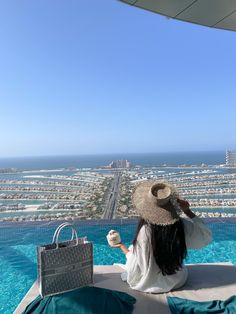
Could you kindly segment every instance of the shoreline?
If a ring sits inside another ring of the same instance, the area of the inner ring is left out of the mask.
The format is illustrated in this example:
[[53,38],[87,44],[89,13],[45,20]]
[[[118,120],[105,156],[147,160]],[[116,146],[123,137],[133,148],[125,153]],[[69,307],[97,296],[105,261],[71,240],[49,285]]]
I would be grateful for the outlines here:
[[[37,212],[39,206],[40,208],[41,204],[33,204],[31,205],[25,205],[25,209],[15,210],[0,211],[0,213],[15,213],[31,211],[32,213],[33,211]],[[229,206],[195,206],[191,206],[191,209],[201,209],[205,208],[206,210],[209,209],[225,209],[229,208],[230,209],[235,208],[236,210],[236,204],[235,206],[231,205]],[[40,209],[40,211],[51,211],[53,212],[54,210],[46,209]],[[59,209],[55,209],[58,211],[60,211],[60,209]],[[64,210],[65,209],[61,209],[62,210]],[[73,210],[75,210],[74,208]]]
[[[99,171],[112,171],[121,170],[125,170],[128,168],[106,168],[106,166],[93,166],[89,167],[77,167],[67,168],[45,169],[35,169],[31,170],[14,168],[8,167],[9,168],[0,168],[0,174],[7,175],[7,174],[32,173],[38,173],[65,172],[69,172],[86,171],[90,171],[93,169],[94,172]],[[151,169],[160,168],[183,169],[190,169],[199,168],[204,169],[209,168],[232,169],[236,169],[236,166],[229,166],[225,164],[221,163],[222,164],[208,164],[202,163],[204,164],[187,164],[179,165],[169,164],[143,165],[136,165],[128,169],[132,170],[136,170],[142,168],[153,168]],[[4,172],[5,169],[7,170],[12,169],[16,169],[13,171]]]
[[[126,223],[129,221],[137,220],[138,222],[138,217],[124,218],[118,218],[107,220],[108,219],[100,219],[89,217],[91,218],[84,218],[86,217],[80,218],[79,216],[71,215],[68,213],[57,213],[57,214],[49,216],[43,216],[40,214],[41,217],[37,216],[33,216],[29,217],[25,216],[0,218],[0,223],[17,223],[22,222],[26,223],[37,222],[56,222],[59,220],[68,221],[66,220],[78,221],[82,224],[87,224],[87,223],[95,220],[98,224],[101,224],[106,223],[109,221],[110,224],[114,224],[116,220],[122,221]],[[195,212],[196,216],[200,217],[200,218],[212,220],[217,219],[235,219],[236,221],[236,214],[221,213],[217,212],[215,213],[203,212]]]
[[[10,216],[0,217],[0,222],[20,222],[47,221],[68,220],[72,220],[89,221],[95,219],[102,221],[104,219],[100,218],[100,219],[92,217],[88,217],[81,212],[81,210],[75,209],[57,209],[53,210],[47,209],[38,209],[41,205],[26,205],[25,209],[21,210],[12,210],[4,211],[0,212],[5,214],[6,216],[9,212]],[[191,208],[195,213],[198,216],[202,218],[210,218],[208,219],[217,218],[236,218],[236,213],[232,213],[230,209],[236,209],[236,206],[229,206],[225,207],[215,206],[208,207],[204,206],[191,206]],[[115,218],[116,219],[120,219],[124,221],[135,218],[133,216],[129,217],[123,216],[125,217]],[[220,212],[222,209],[227,210],[228,207],[228,212]],[[198,209],[205,209],[205,211],[198,211]],[[210,212],[207,210],[215,210]],[[28,215],[22,215],[28,213]],[[18,214],[16,216],[13,214]]]

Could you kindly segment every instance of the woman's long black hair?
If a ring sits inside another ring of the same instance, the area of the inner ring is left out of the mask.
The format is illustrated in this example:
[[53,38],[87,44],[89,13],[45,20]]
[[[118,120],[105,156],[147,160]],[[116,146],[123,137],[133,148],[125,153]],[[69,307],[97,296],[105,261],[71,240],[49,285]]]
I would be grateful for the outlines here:
[[151,235],[151,244],[152,250],[150,254],[154,253],[153,254],[155,260],[161,271],[163,275],[171,275],[175,273],[182,268],[183,261],[187,254],[183,222],[179,219],[178,221],[171,225],[166,225],[164,226],[147,223],[144,219],[140,219],[137,229],[135,237],[133,243],[134,249],[137,244],[137,240],[139,232],[143,225],[147,225],[150,227]]

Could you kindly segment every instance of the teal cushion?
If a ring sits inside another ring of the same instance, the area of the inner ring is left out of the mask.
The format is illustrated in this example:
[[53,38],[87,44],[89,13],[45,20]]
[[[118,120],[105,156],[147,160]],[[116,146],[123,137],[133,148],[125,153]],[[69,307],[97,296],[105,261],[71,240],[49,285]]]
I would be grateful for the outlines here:
[[227,314],[236,314],[236,296],[231,296],[231,297],[224,301],[219,300],[215,300],[211,301],[201,302],[185,299],[174,297],[167,297],[168,304],[172,314]]
[[24,314],[28,314],[32,313],[37,314],[70,314],[74,313],[81,314],[101,314],[99,313],[108,314],[130,314],[133,312],[133,308],[136,301],[136,299],[128,294],[121,292],[102,288],[92,287],[85,287],[73,291],[53,296],[42,298],[39,296],[31,303],[27,307],[23,313]]

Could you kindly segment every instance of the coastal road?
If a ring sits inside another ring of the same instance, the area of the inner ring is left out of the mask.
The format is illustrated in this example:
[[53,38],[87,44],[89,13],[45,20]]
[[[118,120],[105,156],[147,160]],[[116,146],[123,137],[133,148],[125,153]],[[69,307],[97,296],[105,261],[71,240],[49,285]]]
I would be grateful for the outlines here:
[[107,197],[109,198],[103,214],[102,219],[113,219],[114,215],[116,210],[120,184],[121,178],[121,174],[122,173],[119,172],[115,173],[114,178],[112,185],[110,195]]

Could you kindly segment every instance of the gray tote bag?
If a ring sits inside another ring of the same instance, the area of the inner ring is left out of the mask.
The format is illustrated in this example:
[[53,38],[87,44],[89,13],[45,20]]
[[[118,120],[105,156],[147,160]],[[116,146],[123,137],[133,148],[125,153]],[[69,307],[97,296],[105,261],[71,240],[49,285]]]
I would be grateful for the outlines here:
[[[37,248],[38,270],[38,279],[40,295],[43,297],[57,294],[76,289],[93,283],[93,244],[88,241],[86,237],[82,238],[78,238],[78,235],[73,225],[69,223],[62,223],[56,230],[54,234],[52,243],[50,244],[40,246]],[[71,240],[63,242],[58,242],[59,236],[61,232],[66,227],[72,228],[72,236]]]

